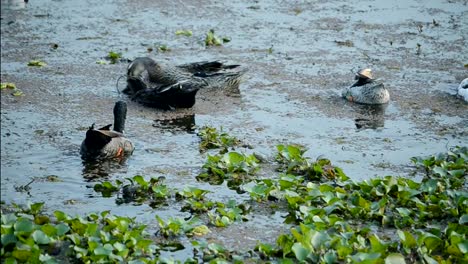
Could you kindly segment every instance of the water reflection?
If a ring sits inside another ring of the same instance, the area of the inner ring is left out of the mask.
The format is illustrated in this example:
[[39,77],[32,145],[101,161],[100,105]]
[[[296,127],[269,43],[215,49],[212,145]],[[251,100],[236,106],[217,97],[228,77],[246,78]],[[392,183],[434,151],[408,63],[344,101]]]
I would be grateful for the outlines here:
[[352,104],[353,109],[354,109],[356,114],[354,119],[356,128],[361,130],[362,129],[374,129],[383,128],[385,123],[385,111],[389,104],[375,105]]
[[1,3],[2,10],[4,8],[8,10],[17,10],[26,8],[26,4],[28,3],[28,0],[2,0]]
[[83,178],[87,181],[95,181],[95,180],[109,177],[112,174],[128,167],[126,162],[127,158],[123,157],[122,158],[118,158],[107,160],[83,160],[82,163],[83,167],[82,174]]
[[195,129],[195,117],[194,113],[189,115],[185,115],[185,116],[168,119],[162,120],[155,120],[153,126],[154,127],[163,128],[167,129],[185,131],[190,133],[194,133]]

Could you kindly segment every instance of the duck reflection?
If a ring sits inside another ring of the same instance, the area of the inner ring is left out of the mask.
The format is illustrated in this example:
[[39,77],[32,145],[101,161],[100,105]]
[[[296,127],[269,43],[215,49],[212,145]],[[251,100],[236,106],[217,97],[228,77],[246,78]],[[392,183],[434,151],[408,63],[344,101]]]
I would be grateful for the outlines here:
[[374,129],[383,128],[385,123],[385,111],[389,104],[374,105],[352,104],[352,108],[354,109],[356,114],[354,119],[356,128],[360,130],[363,129]]
[[195,117],[194,113],[189,115],[167,119],[159,120],[155,120],[153,126],[154,127],[181,131],[185,131],[191,133],[195,133]]
[[124,170],[126,170],[128,166],[126,160],[127,162],[127,157],[121,157],[119,158],[108,159],[98,160],[83,160],[82,163],[83,167],[82,171],[82,175],[85,180],[89,182],[104,178],[106,178],[115,173]]

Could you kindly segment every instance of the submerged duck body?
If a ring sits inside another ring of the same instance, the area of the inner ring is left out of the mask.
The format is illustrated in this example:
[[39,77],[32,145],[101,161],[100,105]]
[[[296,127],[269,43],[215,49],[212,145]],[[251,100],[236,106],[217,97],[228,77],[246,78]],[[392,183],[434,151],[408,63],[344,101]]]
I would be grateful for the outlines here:
[[371,69],[365,69],[356,73],[356,82],[349,87],[345,88],[342,92],[342,96],[349,101],[364,104],[383,104],[388,103],[390,99],[390,95],[388,91],[385,87],[383,83],[379,81],[372,78]]
[[127,94],[134,100],[140,103],[151,106],[165,109],[178,108],[191,108],[195,103],[195,98],[196,94],[200,89],[211,88],[238,89],[242,76],[245,71],[234,71],[240,65],[226,65],[217,61],[208,61],[198,62],[180,65],[173,65],[166,63],[161,63],[150,57],[141,57],[136,59],[128,65],[127,76],[127,87],[123,92]]
[[86,131],[86,136],[81,145],[80,153],[82,158],[86,160],[91,160],[113,158],[119,158],[133,154],[134,146],[130,140],[125,137],[123,133],[126,115],[126,102],[120,101],[116,103],[114,110],[114,130],[110,130],[111,124],[108,125],[99,129],[95,129],[94,124]]
[[468,78],[465,78],[460,84],[458,88],[458,89],[457,93],[459,97],[464,98],[462,99],[466,102],[468,102]]

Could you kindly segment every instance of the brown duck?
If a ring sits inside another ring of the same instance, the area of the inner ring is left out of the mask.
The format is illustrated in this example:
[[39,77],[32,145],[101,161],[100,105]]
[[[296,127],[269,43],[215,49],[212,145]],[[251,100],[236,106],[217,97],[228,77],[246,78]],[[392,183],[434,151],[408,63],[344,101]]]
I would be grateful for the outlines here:
[[94,124],[86,131],[86,137],[82,143],[80,152],[82,158],[87,160],[111,158],[119,158],[133,154],[134,147],[132,143],[129,139],[125,138],[123,133],[124,131],[127,108],[126,103],[122,101],[117,101],[113,109],[114,117],[114,130],[110,130],[111,124],[108,125],[99,129],[94,129]]
[[154,59],[149,57],[139,57],[129,64],[127,74],[127,86],[123,92],[127,94],[134,100],[142,104],[164,109],[181,108],[191,108],[195,103],[195,96],[200,89],[209,88],[238,89],[244,70],[235,70],[240,65],[226,65],[218,61],[206,61],[191,63],[180,65],[172,65],[168,63],[158,62]]

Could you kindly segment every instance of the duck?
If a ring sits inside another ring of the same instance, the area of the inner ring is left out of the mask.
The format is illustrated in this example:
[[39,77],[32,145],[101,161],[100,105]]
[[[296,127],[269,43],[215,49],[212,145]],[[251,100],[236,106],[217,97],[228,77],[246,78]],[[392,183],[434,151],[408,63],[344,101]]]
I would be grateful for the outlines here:
[[98,129],[94,129],[94,122],[87,130],[85,139],[82,141],[80,152],[82,159],[87,160],[94,160],[112,158],[122,158],[131,155],[134,150],[134,146],[132,142],[124,136],[124,131],[127,109],[127,104],[123,101],[117,101],[113,110],[114,118],[113,131],[109,128],[113,125],[110,124]]
[[389,102],[390,98],[389,91],[385,88],[383,83],[373,78],[371,69],[367,68],[358,71],[355,76],[355,83],[349,87],[345,88],[342,92],[342,96],[349,101],[362,104],[385,104]]
[[204,61],[178,65],[174,65],[167,62],[161,62],[151,57],[138,57],[129,64],[127,70],[127,86],[122,92],[129,95],[131,99],[145,105],[163,109],[186,108],[191,108],[195,103],[195,99],[197,92],[201,89],[211,88],[232,89],[238,89],[240,82],[245,70],[235,70],[241,65],[227,65],[218,61]]
[[468,78],[465,78],[460,84],[457,92],[458,96],[462,98],[465,102],[468,102]]

